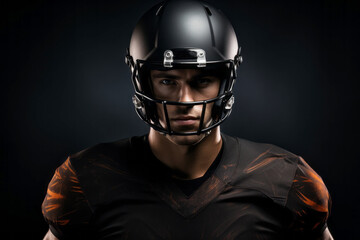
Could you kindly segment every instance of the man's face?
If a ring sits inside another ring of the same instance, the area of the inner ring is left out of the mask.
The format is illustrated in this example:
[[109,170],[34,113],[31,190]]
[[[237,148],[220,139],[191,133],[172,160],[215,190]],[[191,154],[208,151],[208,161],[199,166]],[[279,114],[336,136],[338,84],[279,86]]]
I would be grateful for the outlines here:
[[[175,69],[164,71],[156,70],[151,70],[150,74],[153,92],[156,99],[180,102],[191,102],[211,99],[217,97],[220,85],[220,78],[213,75],[204,70],[194,69]],[[171,130],[178,132],[190,132],[197,131],[199,128],[203,105],[191,105],[187,106],[181,105],[167,105],[167,110],[171,128]],[[183,136],[174,136],[176,135],[167,136],[170,140],[178,144],[183,145],[195,144],[203,139],[204,134],[199,135]],[[213,104],[214,103],[206,104],[206,106],[203,127],[209,126],[211,122],[211,112]],[[167,129],[166,119],[162,105],[158,104],[157,108],[160,124]]]

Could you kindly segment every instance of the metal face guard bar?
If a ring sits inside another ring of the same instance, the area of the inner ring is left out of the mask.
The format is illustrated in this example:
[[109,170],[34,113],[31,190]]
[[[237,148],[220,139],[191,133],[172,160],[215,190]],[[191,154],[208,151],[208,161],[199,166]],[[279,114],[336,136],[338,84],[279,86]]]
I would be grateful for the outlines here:
[[[232,92],[227,92],[215,98],[207,100],[191,102],[178,102],[162,100],[157,99],[153,99],[141,93],[136,92],[134,97],[138,99],[143,98],[149,101],[154,103],[161,104],[163,108],[166,122],[166,129],[151,122],[144,118],[144,116],[140,113],[141,109],[136,108],[136,111],[140,118],[146,122],[151,127],[160,132],[171,135],[184,135],[182,136],[191,135],[197,135],[208,132],[208,131],[217,126],[225,120],[231,111],[227,112],[228,113],[217,122],[210,126],[206,128],[202,129],[204,123],[206,108],[206,104],[221,100],[222,101],[227,100],[232,97]],[[172,130],[168,113],[167,108],[168,105],[188,106],[203,105],[202,109],[199,126],[197,131],[187,132],[177,132]]]
[[[206,61],[205,66],[210,66],[213,64],[230,64],[229,68],[231,72],[230,77],[224,88],[228,90],[215,98],[203,101],[191,102],[176,102],[154,99],[142,93],[143,91],[141,81],[139,77],[139,72],[143,65],[148,64],[156,69],[161,69],[165,70],[170,68],[165,66],[164,67],[164,62],[150,62],[138,59],[134,62],[129,54],[127,57],[127,62],[131,70],[131,76],[135,94],[133,98],[136,112],[141,119],[147,124],[154,129],[165,134],[174,135],[197,135],[208,132],[212,129],[221,124],[230,114],[233,101],[226,107],[226,112],[220,115],[220,117],[217,121],[212,123],[207,127],[202,129],[204,122],[206,104],[220,100],[223,101],[229,101],[232,95],[232,91],[234,80],[236,77],[236,68],[241,62],[236,59],[234,60],[230,59],[228,60],[210,61]],[[203,104],[202,114],[198,130],[191,132],[174,132],[171,128],[167,110],[167,105],[199,105]],[[144,113],[144,105],[142,102],[145,100],[154,103],[159,103],[163,105],[166,121],[167,129],[152,122]],[[179,61],[177,59],[171,63],[172,66],[186,67],[190,65],[197,67],[202,67],[198,56],[197,61]],[[240,56],[240,51],[237,56]]]
[[165,116],[167,127],[167,128],[171,134],[172,130],[171,132],[171,126],[170,121],[168,115],[167,106],[167,102],[165,101],[163,101],[162,104]]
[[[181,104],[168,104],[168,102],[166,101],[162,101],[162,104],[165,116],[167,127],[168,133],[169,135],[176,134],[178,134],[173,131],[172,132],[170,120],[168,115],[167,106],[168,105],[183,105]],[[199,134],[201,134],[201,130],[203,125],[204,119],[205,118],[206,104],[209,102],[207,101],[203,101],[202,105],[203,105],[201,114],[200,121],[198,129],[196,133]],[[193,104],[196,105],[201,105],[199,104]],[[187,104],[185,105],[190,105],[188,104]]]

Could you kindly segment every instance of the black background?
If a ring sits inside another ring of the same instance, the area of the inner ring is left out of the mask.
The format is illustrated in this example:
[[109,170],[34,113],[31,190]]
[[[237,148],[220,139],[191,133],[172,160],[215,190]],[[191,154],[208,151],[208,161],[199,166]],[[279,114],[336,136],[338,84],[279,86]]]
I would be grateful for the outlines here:
[[[57,167],[65,160],[66,156],[94,144],[146,133],[149,129],[135,114],[131,101],[133,92],[128,69],[124,62],[124,55],[133,27],[142,13],[157,2],[144,0],[120,1],[64,1],[2,1],[0,5],[1,11],[1,101],[1,198],[2,235],[9,233],[16,239],[24,238],[40,239],[48,229],[41,215],[41,204],[46,192],[47,185]],[[232,115],[222,126],[223,132],[256,141],[273,143],[300,155],[322,176],[332,196],[333,204],[329,227],[336,239],[353,239],[357,232],[360,196],[358,184],[359,150],[358,90],[359,20],[360,8],[354,1],[318,0],[293,1],[283,0],[270,1],[266,0],[218,1],[208,1],[221,9],[233,23],[243,50],[244,63],[240,66],[235,91],[236,102]]]

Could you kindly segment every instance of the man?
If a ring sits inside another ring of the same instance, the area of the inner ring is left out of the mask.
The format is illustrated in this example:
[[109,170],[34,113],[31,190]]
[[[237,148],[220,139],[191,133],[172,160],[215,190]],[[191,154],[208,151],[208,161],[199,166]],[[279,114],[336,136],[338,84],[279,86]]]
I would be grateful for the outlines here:
[[236,69],[242,60],[235,33],[227,18],[219,11],[206,3],[197,1],[173,1],[161,2],[145,13],[135,28],[125,60],[131,69],[135,93],[133,100],[137,114],[151,127],[147,135],[94,146],[71,156],[56,171],[50,183],[43,205],[43,215],[51,227],[44,239],[332,239],[326,224],[329,213],[330,197],[322,180],[302,158],[273,145],[256,143],[222,134],[219,126],[230,114],[234,100],[232,89],[236,75]]

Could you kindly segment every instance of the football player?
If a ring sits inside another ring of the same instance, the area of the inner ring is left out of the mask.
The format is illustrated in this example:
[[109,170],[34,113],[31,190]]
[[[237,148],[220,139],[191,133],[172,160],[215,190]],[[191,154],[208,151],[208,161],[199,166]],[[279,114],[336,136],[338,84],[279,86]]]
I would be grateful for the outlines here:
[[50,228],[44,239],[206,239],[303,239],[332,239],[327,224],[331,203],[329,194],[320,176],[300,157],[274,145],[253,142],[221,133],[219,125],[230,115],[234,101],[233,90],[237,67],[243,62],[236,35],[231,24],[221,11],[204,2],[189,0],[169,0],[156,5],[143,15],[134,29],[126,55],[126,62],[130,68],[135,93],[133,99],[135,109],[140,118],[151,127],[148,134],[94,146],[72,155],[57,169],[49,185],[42,207],[43,214]]

